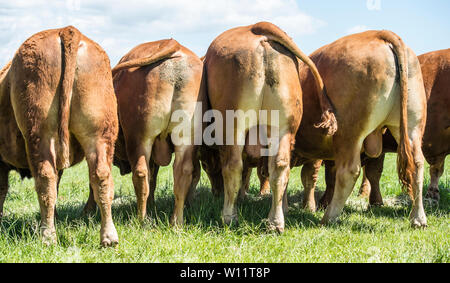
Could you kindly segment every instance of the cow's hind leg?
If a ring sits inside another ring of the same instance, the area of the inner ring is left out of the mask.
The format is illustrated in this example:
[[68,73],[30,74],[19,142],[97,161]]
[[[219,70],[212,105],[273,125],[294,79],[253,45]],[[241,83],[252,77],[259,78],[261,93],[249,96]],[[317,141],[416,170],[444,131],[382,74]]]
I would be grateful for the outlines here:
[[195,193],[196,188],[200,180],[201,174],[201,168],[200,163],[197,158],[195,158],[193,163],[194,167],[193,175],[191,185],[188,194],[186,202],[186,206],[188,207],[192,205],[194,199]]
[[225,224],[228,225],[238,222],[237,210],[236,209],[235,204],[238,193],[242,183],[243,164],[242,157],[243,146],[235,145],[228,145],[221,149],[221,157],[222,171],[224,182],[224,205],[222,213],[222,217]]
[[87,202],[84,207],[83,209],[83,213],[84,215],[88,215],[91,214],[95,212],[97,207],[94,196],[94,195],[91,183],[89,186],[89,194]]
[[439,187],[439,180],[441,176],[442,176],[444,172],[445,156],[441,156],[432,164],[430,164],[430,175],[431,179],[430,184],[427,191],[426,197],[439,202],[440,198]]
[[173,214],[170,221],[172,225],[177,226],[183,225],[183,214],[185,202],[191,188],[192,184],[194,169],[193,159],[194,157],[194,146],[175,146],[175,159],[173,167],[174,183],[175,205],[174,209]]
[[359,176],[361,169],[360,155],[362,143],[351,146],[348,146],[348,142],[344,142],[346,146],[342,145],[337,147],[336,162],[336,174],[335,180],[336,180],[334,192],[332,200],[326,211],[321,223],[324,224],[335,221],[343,210],[346,201],[350,195]]
[[412,227],[427,227],[427,220],[423,205],[423,187],[424,169],[424,165],[425,161],[421,147],[422,143],[420,139],[411,135],[413,138],[413,156],[416,169],[415,171],[413,185],[413,197],[414,195],[413,204],[413,208],[410,215],[410,219]]
[[244,162],[242,177],[242,186],[240,190],[239,191],[239,198],[240,200],[244,200],[248,194],[249,193],[250,181],[252,172],[252,168],[246,163],[248,162]]
[[260,194],[261,196],[270,195],[270,184],[269,179],[266,175],[264,171],[264,167],[265,165],[260,163],[257,168],[257,173],[260,183]]
[[335,184],[336,180],[336,169],[335,162],[333,161],[324,161],[325,165],[325,171],[326,189],[319,202],[319,208],[324,209],[326,209],[329,205],[330,204],[333,197]]
[[383,206],[383,200],[380,189],[380,181],[383,170],[383,166],[384,162],[385,154],[382,154],[381,156],[375,159],[371,159],[366,163],[365,168],[365,174],[369,183],[369,189],[370,187],[369,196],[369,204],[372,206]]
[[[57,198],[59,195],[60,182],[63,175],[64,170],[60,170],[58,173],[57,186]],[[56,208],[56,204],[55,206],[55,211],[54,213],[56,218],[58,218],[58,214]]]
[[159,165],[158,165],[152,160],[150,160],[149,164],[150,178],[149,183],[149,187],[148,206],[152,209],[156,208],[155,203],[155,194],[157,183],[157,177],[159,170]]
[[302,169],[301,174],[302,183],[304,187],[303,208],[308,210],[312,212],[316,212],[316,207],[315,196],[314,194],[319,175],[319,171],[323,160],[318,160],[316,161],[312,161],[305,164]]
[[55,207],[57,196],[58,171],[56,167],[55,147],[53,142],[47,142],[46,138],[42,136],[38,138],[31,138],[27,140],[27,149],[30,167],[35,181],[35,187],[38,197],[40,207],[41,219],[41,223],[40,228],[42,239],[45,244],[56,244],[55,213]]
[[9,173],[9,169],[4,163],[0,162],[0,221],[3,216],[3,212],[4,204],[8,191],[9,187],[8,178]]
[[[422,140],[420,128],[418,127],[415,128],[410,128],[409,132],[410,142],[412,146],[412,153],[413,159],[415,166],[415,170],[413,173],[412,187],[413,207],[410,216],[411,227],[427,227],[427,220],[424,209],[423,204],[423,188],[424,166],[425,161],[421,147],[422,143],[421,138]],[[395,138],[398,144],[400,144],[400,129],[397,127],[389,127],[389,129]]]
[[368,180],[366,171],[367,171],[366,167],[364,165],[363,172],[363,178],[359,192],[359,196],[363,198],[368,197],[369,197],[371,190],[371,185],[369,180]]
[[118,237],[117,232],[113,223],[112,216],[111,207],[114,196],[114,186],[111,172],[112,150],[112,145],[107,142],[99,140],[91,140],[92,143],[88,144],[83,144],[83,148],[85,153],[89,169],[89,177],[93,192],[94,198],[100,210],[101,216],[101,229],[100,234],[102,246],[113,246],[118,244]]
[[290,161],[292,138],[291,134],[284,134],[280,140],[278,152],[275,156],[269,157],[269,174],[270,186],[272,190],[272,206],[268,218],[269,229],[278,231],[283,233],[285,226],[284,218],[283,201],[286,198],[285,193],[289,178],[290,170]]
[[147,143],[134,142],[134,140],[128,139],[127,144],[128,155],[132,170],[132,179],[136,195],[137,201],[137,213],[138,219],[142,221],[146,218],[147,212],[147,201],[150,194],[149,182],[150,174],[150,169],[149,167],[152,147],[152,143],[147,144]]

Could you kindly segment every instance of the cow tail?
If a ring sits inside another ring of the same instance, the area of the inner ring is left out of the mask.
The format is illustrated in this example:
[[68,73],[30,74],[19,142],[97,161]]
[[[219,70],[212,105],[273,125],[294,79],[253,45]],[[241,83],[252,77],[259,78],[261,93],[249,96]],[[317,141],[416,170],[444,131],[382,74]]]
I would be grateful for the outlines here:
[[58,153],[58,168],[63,169],[70,167],[70,156],[69,147],[70,149],[69,139],[70,135],[69,130],[70,108],[73,86],[75,78],[77,55],[81,37],[81,33],[77,29],[72,26],[69,26],[60,30],[59,35],[61,40],[62,50],[62,56],[61,85],[59,101],[59,114],[58,112],[59,119],[58,136],[59,140]]
[[314,127],[327,129],[328,135],[334,135],[338,127],[336,118],[334,108],[328,96],[322,79],[315,64],[307,55],[303,53],[288,35],[278,27],[268,22],[261,22],[254,25],[251,30],[254,34],[263,35],[269,40],[274,41],[284,46],[309,67],[315,79],[318,96],[322,112],[321,121]]
[[[180,50],[181,46],[176,40],[169,39],[160,46],[159,50],[147,57],[134,59],[120,63],[112,69],[112,75],[114,76],[120,71],[126,69],[145,66],[158,62],[162,60],[167,59],[174,58],[175,53]],[[121,62],[124,59],[122,58]]]
[[392,32],[383,30],[379,34],[380,38],[390,44],[396,57],[400,80],[401,103],[400,116],[400,140],[398,148],[397,163],[397,167],[399,178],[402,184],[402,187],[410,196],[412,200],[414,197],[412,186],[416,169],[416,166],[414,161],[412,149],[408,133],[408,77],[408,69],[407,52],[406,47],[401,38]]

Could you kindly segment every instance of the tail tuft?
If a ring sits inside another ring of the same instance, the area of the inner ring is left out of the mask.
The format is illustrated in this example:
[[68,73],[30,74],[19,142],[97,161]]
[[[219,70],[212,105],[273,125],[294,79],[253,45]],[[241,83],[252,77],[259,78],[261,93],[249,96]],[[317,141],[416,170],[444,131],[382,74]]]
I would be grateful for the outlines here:
[[337,121],[335,115],[332,111],[328,110],[326,110],[326,111],[322,113],[321,120],[321,122],[314,125],[316,128],[320,128],[327,129],[327,135],[333,136],[336,132],[338,128],[337,123]]

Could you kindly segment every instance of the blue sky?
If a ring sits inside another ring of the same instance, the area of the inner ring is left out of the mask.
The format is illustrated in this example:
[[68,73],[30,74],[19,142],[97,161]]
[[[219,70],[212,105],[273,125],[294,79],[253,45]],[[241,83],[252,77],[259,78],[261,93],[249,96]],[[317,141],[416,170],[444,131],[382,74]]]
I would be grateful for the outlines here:
[[389,29],[399,34],[408,45],[418,54],[440,49],[450,48],[450,0],[344,0],[340,1],[332,0],[199,0],[99,0],[95,1],[81,0],[15,0],[0,0],[0,64],[3,65],[13,57],[14,53],[23,41],[34,33],[45,29],[61,27],[71,24],[77,27],[86,35],[100,44],[110,56],[112,65],[116,64],[121,56],[140,43],[172,37],[201,56],[205,53],[211,41],[222,32],[232,27],[250,24],[264,20],[273,22],[285,30],[307,54],[322,46],[348,34],[370,29]]

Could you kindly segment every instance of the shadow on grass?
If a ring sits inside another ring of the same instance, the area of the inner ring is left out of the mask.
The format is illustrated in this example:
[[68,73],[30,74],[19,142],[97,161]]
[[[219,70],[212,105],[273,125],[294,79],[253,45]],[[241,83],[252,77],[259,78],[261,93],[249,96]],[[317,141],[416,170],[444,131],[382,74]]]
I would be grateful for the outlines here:
[[0,221],[0,232],[3,238],[5,237],[16,240],[32,239],[38,237],[39,233],[39,225],[40,217],[37,213],[29,217],[17,217],[14,215],[8,215],[4,216]]
[[[257,197],[251,194],[244,200],[239,201],[237,205],[240,223],[246,225],[226,227],[221,220],[221,213],[223,205],[223,196],[219,197],[213,196],[208,186],[198,186],[192,203],[187,205],[184,211],[185,227],[194,226],[204,229],[222,230],[231,228],[236,234],[244,234],[257,232],[262,233],[267,232],[264,220],[268,217],[271,204],[271,197]],[[57,229],[63,227],[66,231],[81,225],[91,227],[100,224],[101,218],[98,209],[95,213],[88,215],[82,214],[86,199],[57,205],[57,214],[56,221]],[[4,217],[0,225],[3,234],[13,239],[21,239],[39,237],[40,214],[37,212],[20,215],[11,214]],[[148,209],[148,220],[159,226],[169,226],[169,220],[174,207],[174,197],[171,189],[165,187],[156,195],[155,207]],[[126,225],[137,222],[136,199],[134,195],[116,195],[112,208],[113,219],[116,225]],[[319,219],[313,214],[300,209],[290,213],[286,217],[286,226],[312,227],[318,225]],[[64,242],[60,234],[67,234],[58,232],[58,242]]]
[[[193,202],[185,208],[184,218],[187,227],[193,225],[202,228],[224,229],[221,217],[221,213],[223,205],[223,197],[216,197],[212,195],[209,187],[202,185],[197,188]],[[240,222],[245,224],[245,228],[233,227],[234,231],[239,234],[252,233],[262,233],[266,232],[265,220],[268,216],[271,205],[271,196],[263,197],[256,196],[258,188],[251,188],[251,192],[245,200],[239,201],[237,206]],[[402,195],[390,199],[395,205],[384,206],[380,207],[359,208],[347,205],[344,209],[344,215],[357,214],[366,217],[401,219],[408,219],[412,207],[408,197]],[[13,214],[4,216],[0,225],[2,232],[14,239],[37,237],[39,229],[40,214],[36,213],[18,217]],[[79,224],[83,224],[89,227],[100,224],[100,212],[92,215],[83,215],[82,211],[86,200],[79,201],[57,205],[57,225],[62,224],[68,229]],[[308,228],[317,227],[320,222],[319,213],[312,213],[300,208],[303,197],[303,192],[288,196],[289,211],[285,218],[286,228],[295,227]],[[174,198],[171,188],[164,186],[156,197],[154,208],[147,208],[150,221],[156,222],[156,225],[169,226],[169,219],[174,207]],[[112,206],[114,222],[119,225],[126,225],[136,221],[136,200],[134,195],[117,195]],[[450,193],[448,189],[441,187],[441,200],[439,206],[426,206],[426,214],[441,217],[449,214]],[[352,223],[351,229],[355,231],[371,231],[378,228],[366,223]],[[316,191],[316,202],[320,199],[322,192]]]

